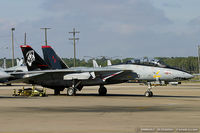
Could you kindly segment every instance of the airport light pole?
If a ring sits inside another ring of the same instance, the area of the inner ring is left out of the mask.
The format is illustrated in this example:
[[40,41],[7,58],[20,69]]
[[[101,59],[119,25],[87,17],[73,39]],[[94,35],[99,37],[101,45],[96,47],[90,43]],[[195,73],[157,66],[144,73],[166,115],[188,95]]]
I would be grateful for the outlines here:
[[14,65],[14,34],[15,28],[11,28],[11,33],[12,47],[12,68]]
[[69,40],[73,40],[74,50],[74,67],[76,67],[76,40],[79,40],[79,38],[76,38],[76,33],[80,33],[80,32],[75,30],[75,28],[73,28],[73,31],[68,33],[73,34],[73,38],[69,38]]
[[39,28],[45,31],[45,46],[47,46],[47,30],[52,28]]

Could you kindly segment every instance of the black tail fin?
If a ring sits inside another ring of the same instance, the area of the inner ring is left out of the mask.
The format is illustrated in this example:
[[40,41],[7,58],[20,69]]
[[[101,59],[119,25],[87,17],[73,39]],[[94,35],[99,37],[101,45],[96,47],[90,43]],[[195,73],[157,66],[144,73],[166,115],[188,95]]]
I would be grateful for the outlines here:
[[25,60],[26,65],[28,69],[28,71],[39,70],[43,70],[50,69],[50,68],[44,60],[33,50],[31,46],[27,45],[22,45],[20,46]]
[[44,57],[44,59],[49,66],[51,66],[52,69],[65,69],[69,68],[64,62],[55,52],[51,47],[52,46],[42,46],[43,53]]

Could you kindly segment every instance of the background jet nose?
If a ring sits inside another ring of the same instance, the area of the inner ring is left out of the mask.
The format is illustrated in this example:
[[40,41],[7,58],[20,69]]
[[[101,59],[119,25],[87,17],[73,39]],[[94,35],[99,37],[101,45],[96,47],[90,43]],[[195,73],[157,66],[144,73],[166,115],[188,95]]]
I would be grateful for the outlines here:
[[186,73],[185,76],[186,79],[190,79],[194,77],[194,76],[188,73]]
[[9,78],[10,76],[11,75],[5,72],[1,71],[0,72],[0,79]]

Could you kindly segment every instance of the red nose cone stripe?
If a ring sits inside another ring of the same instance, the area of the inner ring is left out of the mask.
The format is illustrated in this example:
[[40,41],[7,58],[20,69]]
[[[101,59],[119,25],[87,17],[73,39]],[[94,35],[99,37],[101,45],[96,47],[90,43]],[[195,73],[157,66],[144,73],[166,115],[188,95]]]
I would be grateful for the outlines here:
[[51,48],[51,46],[42,46],[42,48]]
[[27,47],[31,48],[31,46],[29,45],[20,45],[21,48],[27,48]]

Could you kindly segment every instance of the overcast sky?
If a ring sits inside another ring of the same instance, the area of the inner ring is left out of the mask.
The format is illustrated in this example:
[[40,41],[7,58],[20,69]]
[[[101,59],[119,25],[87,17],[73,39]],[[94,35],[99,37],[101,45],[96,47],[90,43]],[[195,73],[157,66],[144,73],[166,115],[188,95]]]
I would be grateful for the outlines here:
[[41,47],[44,43],[44,31],[40,30],[41,27],[48,27],[53,28],[48,31],[48,44],[52,46],[61,57],[73,57],[73,43],[67,38],[72,37],[69,33],[74,28],[81,32],[77,37],[81,38],[77,43],[77,54],[78,58],[82,58],[85,56],[91,56],[95,57],[100,56],[107,56],[111,57],[115,56],[130,57],[142,57],[146,56],[151,57],[166,56],[170,57],[175,56],[197,56],[197,45],[200,44],[200,0],[0,0],[0,58],[6,57],[11,59],[11,28],[15,26],[15,54],[18,58],[22,56],[19,46],[24,42],[24,32],[27,32],[27,43],[35,49],[41,54]]

